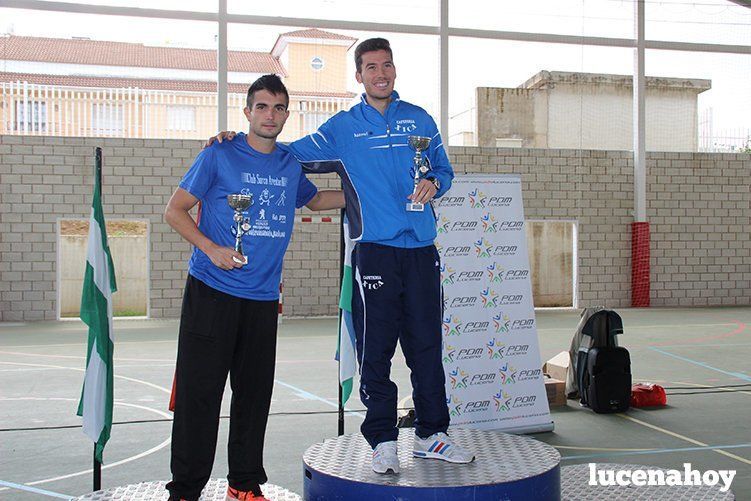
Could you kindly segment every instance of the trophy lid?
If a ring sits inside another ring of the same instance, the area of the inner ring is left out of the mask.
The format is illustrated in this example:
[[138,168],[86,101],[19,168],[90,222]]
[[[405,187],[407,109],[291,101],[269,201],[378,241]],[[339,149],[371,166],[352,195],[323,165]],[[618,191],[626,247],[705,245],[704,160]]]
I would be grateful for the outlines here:
[[414,150],[418,151],[422,151],[427,149],[432,138],[422,136],[418,136],[412,135],[414,136],[408,136],[408,143],[410,147]]
[[252,194],[229,194],[227,197],[229,206],[236,210],[244,210],[251,206],[253,202]]

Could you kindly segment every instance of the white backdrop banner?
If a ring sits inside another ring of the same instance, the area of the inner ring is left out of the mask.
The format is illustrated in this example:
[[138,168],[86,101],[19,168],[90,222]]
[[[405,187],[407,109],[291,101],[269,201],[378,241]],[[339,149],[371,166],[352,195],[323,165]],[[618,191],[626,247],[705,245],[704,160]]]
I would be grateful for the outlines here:
[[520,177],[515,175],[465,175],[456,177],[449,192],[434,203],[439,230],[436,245],[441,256],[441,279],[444,296],[443,341],[443,361],[446,374],[446,391],[452,425],[523,433],[552,430],[553,426],[544,386],[533,302]]

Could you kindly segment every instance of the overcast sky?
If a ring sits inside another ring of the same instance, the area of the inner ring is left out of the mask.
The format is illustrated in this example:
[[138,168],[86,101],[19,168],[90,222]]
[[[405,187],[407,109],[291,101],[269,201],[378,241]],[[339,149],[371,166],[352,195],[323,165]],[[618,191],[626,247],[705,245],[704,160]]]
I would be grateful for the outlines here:
[[[633,67],[633,50],[627,49],[452,38],[450,44],[450,116],[457,116],[452,122],[452,132],[465,127],[462,118],[471,116],[475,88],[479,86],[516,87],[540,70],[630,74]],[[594,36],[633,37],[633,3],[629,0],[537,0],[533,1],[487,0],[450,0],[450,25],[456,27]],[[80,36],[98,39],[187,47],[212,48],[215,43],[216,24],[207,22],[194,22],[0,9],[0,32],[39,36],[64,37]],[[699,95],[699,110],[712,108],[715,129],[751,129],[751,56],[657,51],[647,51],[646,75],[712,79],[712,89]],[[724,0],[646,0],[646,34],[648,39],[745,45],[751,45],[751,10]],[[230,13],[430,25],[438,25],[438,0],[276,0],[272,2],[250,2],[246,0],[227,0]],[[398,72],[397,89],[404,98],[421,105],[437,116],[439,108],[438,37],[337,31],[361,39],[373,36],[385,36],[391,40]],[[279,34],[306,26],[268,27],[235,24],[229,27],[228,38],[230,49],[269,51]],[[100,0],[81,3],[206,11],[213,3],[201,0],[151,0],[147,1]],[[352,91],[361,92],[353,76],[348,83]],[[349,62],[350,75],[354,73],[353,64]]]

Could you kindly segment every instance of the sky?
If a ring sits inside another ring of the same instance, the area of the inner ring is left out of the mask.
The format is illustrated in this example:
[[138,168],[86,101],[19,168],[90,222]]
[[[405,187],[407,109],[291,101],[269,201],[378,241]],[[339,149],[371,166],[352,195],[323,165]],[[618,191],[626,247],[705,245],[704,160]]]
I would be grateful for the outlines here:
[[[632,74],[634,53],[631,49],[471,39],[452,36],[449,47],[451,135],[472,125],[475,87],[516,87],[540,70]],[[451,27],[625,38],[633,37],[633,3],[629,0],[449,0],[449,21]],[[0,8],[0,33],[58,37],[80,36],[95,39],[187,47],[214,48],[216,33],[216,23],[149,19],[47,12]],[[714,132],[742,133],[751,129],[751,55],[740,55],[679,52],[648,50],[646,60],[646,74],[652,76],[702,78],[712,80],[712,89],[699,95],[699,111],[712,109]],[[646,39],[702,43],[719,43],[751,46],[751,10],[724,0],[646,0]],[[277,0],[273,2],[252,2],[245,0],[228,0],[228,11],[232,14],[302,17],[436,26],[439,21],[438,0]],[[392,42],[398,74],[397,89],[402,97],[424,107],[437,118],[439,111],[439,41],[437,36],[372,33],[331,30],[361,39],[373,36],[386,36]],[[228,30],[229,49],[269,51],[279,34],[308,26],[279,27],[231,24]],[[207,12],[214,3],[201,0],[100,0],[79,2],[93,4],[187,10]],[[354,78],[354,66],[349,61],[350,89],[356,93],[361,91]]]

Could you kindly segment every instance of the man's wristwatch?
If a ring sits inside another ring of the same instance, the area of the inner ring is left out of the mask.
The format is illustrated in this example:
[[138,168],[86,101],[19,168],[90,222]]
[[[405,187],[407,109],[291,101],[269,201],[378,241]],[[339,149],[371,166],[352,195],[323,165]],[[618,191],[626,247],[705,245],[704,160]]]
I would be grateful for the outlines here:
[[440,192],[440,181],[435,177],[427,177],[426,179],[432,183],[438,192],[439,190]]

